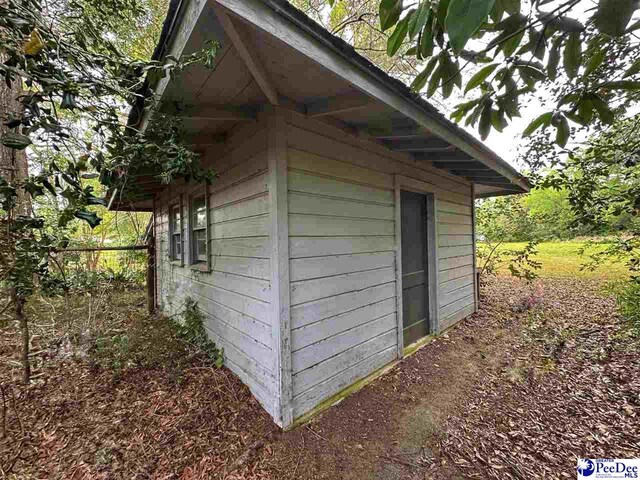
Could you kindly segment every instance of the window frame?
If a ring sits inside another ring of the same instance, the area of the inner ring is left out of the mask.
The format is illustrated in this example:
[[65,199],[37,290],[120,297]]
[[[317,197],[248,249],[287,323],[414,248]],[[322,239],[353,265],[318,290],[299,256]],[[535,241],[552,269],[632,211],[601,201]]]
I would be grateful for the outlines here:
[[[184,211],[182,201],[182,196],[180,195],[177,201],[169,203],[169,255],[172,262],[184,264],[184,230],[183,215]],[[180,251],[178,255],[176,251],[174,239],[176,235],[180,236],[179,245],[180,243]],[[176,208],[179,214],[178,225],[176,225],[176,220],[173,214]],[[178,232],[175,231],[177,226]]]
[[[189,230],[189,262],[191,267],[199,270],[210,271],[211,267],[210,246],[210,220],[209,189],[206,185],[192,192],[189,198],[189,216],[188,220]],[[194,202],[200,198],[204,198],[205,219],[205,223],[204,227],[195,227],[195,215],[196,211],[194,207]],[[205,260],[197,258],[196,251],[196,246],[197,242],[195,232],[198,231],[204,231],[205,241]]]

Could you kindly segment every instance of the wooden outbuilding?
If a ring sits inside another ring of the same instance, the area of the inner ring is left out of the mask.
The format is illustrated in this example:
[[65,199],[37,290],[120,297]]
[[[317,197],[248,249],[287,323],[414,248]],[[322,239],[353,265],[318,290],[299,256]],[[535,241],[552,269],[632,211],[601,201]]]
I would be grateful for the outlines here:
[[[474,198],[528,191],[529,181],[483,144],[445,118],[435,108],[283,0],[173,0],[156,56],[191,53],[213,39],[222,45],[212,70],[197,66],[172,79],[168,77],[151,86],[161,111],[181,117],[188,143],[203,154],[203,164],[220,175],[210,186],[179,182],[164,186],[148,178],[138,185],[136,196],[116,207],[153,211],[156,247],[156,306],[166,313],[177,313],[191,297],[205,314],[208,333],[224,351],[225,365],[239,376],[278,425],[285,427],[328,405],[351,386],[391,365],[412,349],[478,310],[475,269]],[[134,110],[132,121],[144,129],[154,111]]]

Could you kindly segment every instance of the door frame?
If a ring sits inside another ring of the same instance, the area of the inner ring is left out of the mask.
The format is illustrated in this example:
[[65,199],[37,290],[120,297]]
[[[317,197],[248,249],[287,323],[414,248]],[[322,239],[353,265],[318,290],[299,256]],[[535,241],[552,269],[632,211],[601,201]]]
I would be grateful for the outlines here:
[[404,357],[403,320],[402,275],[402,244],[401,211],[401,190],[422,194],[426,195],[427,221],[427,271],[429,328],[432,335],[439,333],[440,329],[438,302],[438,278],[437,231],[437,211],[436,207],[437,199],[436,187],[425,182],[396,174],[394,178],[395,218],[395,242],[396,298],[398,358]]

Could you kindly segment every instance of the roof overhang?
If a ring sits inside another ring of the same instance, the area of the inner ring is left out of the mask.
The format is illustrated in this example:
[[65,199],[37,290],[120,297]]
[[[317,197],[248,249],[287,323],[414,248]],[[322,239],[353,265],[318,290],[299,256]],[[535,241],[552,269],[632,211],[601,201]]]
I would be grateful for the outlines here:
[[[221,46],[213,70],[195,67],[174,78],[166,77],[150,88],[163,113],[181,116],[191,144],[196,148],[205,149],[238,125],[256,120],[256,112],[269,105],[291,108],[308,116],[340,126],[421,162],[425,162],[474,184],[478,197],[526,192],[531,188],[528,180],[476,138],[447,119],[430,104],[399,81],[392,78],[356,52],[350,45],[331,34],[284,0],[173,0],[154,57],[158,58],[168,54],[178,56],[198,50],[208,41],[217,40]],[[130,122],[144,128],[154,111],[142,109],[140,104],[130,117]]]

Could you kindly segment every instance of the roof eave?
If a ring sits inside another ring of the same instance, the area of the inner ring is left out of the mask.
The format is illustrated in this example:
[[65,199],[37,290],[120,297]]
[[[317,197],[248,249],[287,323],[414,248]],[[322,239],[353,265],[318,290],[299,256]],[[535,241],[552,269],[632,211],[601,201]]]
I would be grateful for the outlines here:
[[[399,80],[392,78],[374,64],[356,52],[353,47],[341,39],[332,35],[302,12],[284,0],[256,0],[266,6],[279,16],[296,26],[350,63],[358,68],[360,72],[370,77],[414,108],[418,108],[424,116],[422,120],[413,118],[420,124],[429,129],[471,156],[501,174],[524,192],[530,191],[531,186],[529,181],[507,162],[481,142],[470,134],[447,119],[436,108],[414,93],[403,83]],[[219,3],[251,21],[246,14],[252,10],[246,8],[232,8],[242,6],[237,3],[247,0],[218,0]]]
[[[218,3],[270,33],[268,19],[261,17],[259,12],[247,5],[254,2],[268,8],[274,14],[284,20],[284,27],[295,26],[339,56],[350,65],[356,67],[360,74],[376,83],[378,91],[388,91],[396,99],[385,98],[367,93],[397,109],[397,105],[403,105],[403,113],[472,157],[506,178],[518,189],[528,193],[531,187],[529,181],[507,162],[480,141],[445,117],[434,107],[418,95],[413,92],[402,82],[389,76],[371,62],[357,53],[352,46],[331,34],[285,0],[217,0]],[[159,42],[154,52],[154,59],[160,58],[171,43],[186,4],[194,0],[172,0]],[[145,116],[144,99],[142,95],[130,115],[130,124],[139,126]],[[146,84],[146,93],[155,86]]]

